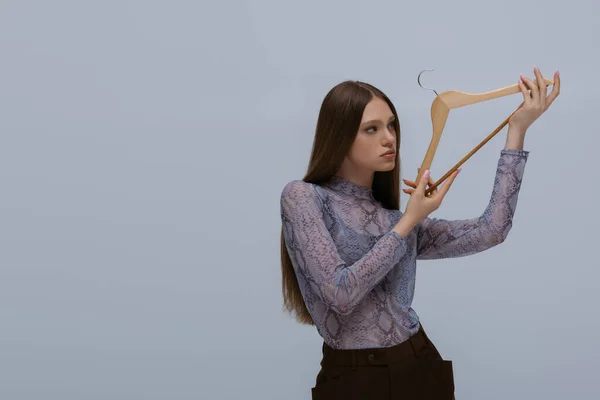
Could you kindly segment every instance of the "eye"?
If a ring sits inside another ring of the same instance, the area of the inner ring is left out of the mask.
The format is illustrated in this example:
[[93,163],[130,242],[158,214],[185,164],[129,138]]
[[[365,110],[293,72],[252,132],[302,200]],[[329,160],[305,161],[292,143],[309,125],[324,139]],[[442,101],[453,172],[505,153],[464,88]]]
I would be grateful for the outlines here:
[[[376,130],[378,128],[375,126],[371,126],[367,128],[366,127],[365,131],[371,133],[370,131],[374,129]],[[388,127],[392,129],[393,130],[395,130],[395,121],[393,121],[389,123]]]

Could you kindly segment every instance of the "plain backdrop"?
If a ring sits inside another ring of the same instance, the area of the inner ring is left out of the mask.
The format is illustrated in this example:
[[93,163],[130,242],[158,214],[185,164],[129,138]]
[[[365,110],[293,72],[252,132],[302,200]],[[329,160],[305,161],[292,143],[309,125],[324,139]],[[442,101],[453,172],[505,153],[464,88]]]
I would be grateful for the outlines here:
[[[598,399],[597,377],[600,367],[599,281],[597,191],[598,102],[597,85],[600,4],[595,1],[336,1],[37,1],[0,1],[0,398],[8,400],[159,399],[309,399],[321,356],[321,340],[314,327],[299,324],[282,311],[279,241],[281,227],[279,197],[285,183],[303,177],[308,163],[319,107],[328,90],[345,79],[365,80],[386,92],[397,107],[401,122],[403,178],[414,179],[431,138],[430,106],[435,94],[418,86],[417,75],[423,69],[422,83],[438,91],[455,90],[477,93],[513,85],[521,72],[532,78],[536,63],[548,78],[559,68],[563,83],[558,101],[528,130],[525,147],[530,153],[512,230],[503,245],[466,258],[419,262],[414,308],[443,356],[454,361],[457,399]],[[432,167],[433,177],[440,177],[512,112],[523,98],[518,94],[452,111]],[[499,155],[506,137],[506,127],[463,166],[463,170],[435,216],[456,219],[478,216],[488,204]],[[409,196],[401,194],[402,211]]]

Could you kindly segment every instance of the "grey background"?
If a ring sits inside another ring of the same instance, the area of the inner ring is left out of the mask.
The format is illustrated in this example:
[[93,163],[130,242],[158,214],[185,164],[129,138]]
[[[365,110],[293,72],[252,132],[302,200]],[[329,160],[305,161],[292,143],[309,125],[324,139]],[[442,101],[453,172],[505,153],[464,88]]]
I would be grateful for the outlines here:
[[[430,106],[435,94],[420,88],[415,80],[422,69],[436,68],[423,75],[423,83],[440,91],[453,89],[478,93],[514,84],[521,72],[531,77],[536,63],[549,78],[558,67],[563,78],[561,97],[529,130],[525,145],[530,154],[513,228],[505,244],[468,258],[420,262],[414,306],[443,356],[454,361],[457,399],[598,399],[599,325],[597,180],[598,112],[598,1],[465,1],[394,2],[390,1],[234,1],[230,2],[154,1],[4,1],[0,2],[0,244],[0,398],[9,400],[50,399],[308,399],[319,365],[321,340],[313,327],[299,325],[281,311],[279,251],[279,195],[286,182],[304,176],[320,103],[329,89],[344,79],[360,79],[378,86],[392,98],[401,116],[403,177],[414,178],[431,138]],[[516,108],[522,99],[515,95],[452,111],[432,168],[434,178],[442,175]],[[435,217],[464,218],[480,215],[489,200],[498,156],[505,143],[506,128],[468,161]]]

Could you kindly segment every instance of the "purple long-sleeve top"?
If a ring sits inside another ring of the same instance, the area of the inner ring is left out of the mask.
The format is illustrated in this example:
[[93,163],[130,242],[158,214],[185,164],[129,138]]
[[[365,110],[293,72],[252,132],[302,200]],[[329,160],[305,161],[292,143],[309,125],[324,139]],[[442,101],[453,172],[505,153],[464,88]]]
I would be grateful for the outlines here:
[[404,237],[392,230],[402,215],[402,211],[385,209],[374,197],[371,189],[337,176],[321,185],[295,180],[286,184],[281,194],[281,214],[285,242],[306,304],[320,335],[329,346],[340,349],[387,347],[403,342],[419,330],[419,317],[411,306],[414,295],[417,260],[462,257],[483,251],[503,242],[511,228],[524,171],[529,152],[518,149],[503,149],[500,154],[490,200],[483,213],[474,219],[450,220],[428,217],[422,220]]

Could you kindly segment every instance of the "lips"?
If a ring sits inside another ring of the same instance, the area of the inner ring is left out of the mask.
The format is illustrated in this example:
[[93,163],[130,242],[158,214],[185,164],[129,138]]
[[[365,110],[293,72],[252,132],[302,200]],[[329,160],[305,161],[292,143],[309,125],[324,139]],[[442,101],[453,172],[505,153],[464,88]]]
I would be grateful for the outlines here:
[[390,154],[395,154],[395,151],[394,150],[390,150],[386,152],[381,155],[382,156],[384,156]]

